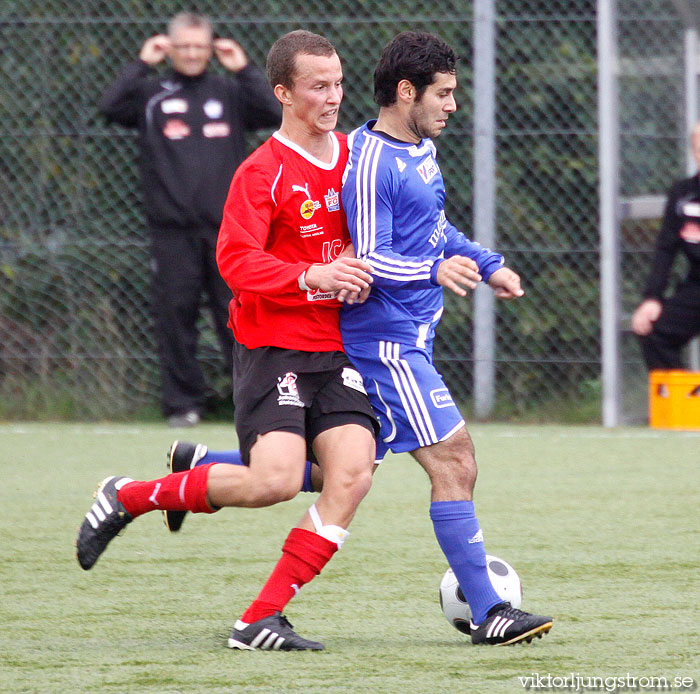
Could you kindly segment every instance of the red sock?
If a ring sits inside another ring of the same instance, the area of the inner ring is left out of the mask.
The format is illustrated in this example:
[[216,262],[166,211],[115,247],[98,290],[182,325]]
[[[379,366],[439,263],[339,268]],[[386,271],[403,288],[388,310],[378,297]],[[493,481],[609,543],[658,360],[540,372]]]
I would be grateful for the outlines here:
[[178,510],[195,512],[212,513],[219,509],[212,509],[207,502],[207,477],[212,464],[195,467],[185,472],[175,473],[159,479],[147,481],[134,481],[123,486],[118,492],[118,499],[132,516],[136,517],[144,513],[155,510]]
[[241,617],[242,622],[252,623],[283,609],[300,588],[319,574],[338,548],[336,543],[328,540],[314,532],[294,527],[289,534],[282,549],[283,553],[275,568],[256,599]]

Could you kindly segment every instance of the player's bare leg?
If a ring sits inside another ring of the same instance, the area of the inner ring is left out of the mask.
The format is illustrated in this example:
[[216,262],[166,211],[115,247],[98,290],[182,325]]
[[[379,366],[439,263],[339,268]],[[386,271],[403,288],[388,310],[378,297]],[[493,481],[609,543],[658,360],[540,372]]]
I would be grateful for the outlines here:
[[473,492],[477,477],[477,467],[473,442],[466,428],[462,427],[449,438],[432,445],[423,447],[411,452],[413,456],[426,471],[431,481],[431,501],[473,500]]
[[[167,456],[167,466],[170,473],[183,472],[198,466],[206,465],[215,462],[241,466],[245,465],[242,459],[241,452],[237,449],[210,451],[205,444],[176,440],[170,446]],[[304,480],[300,492],[321,492],[323,484],[322,474],[319,465],[307,461],[304,470]],[[188,513],[183,511],[163,510],[165,526],[172,532],[179,532]]]
[[294,498],[300,490],[303,480],[306,457],[306,443],[300,435],[291,432],[273,431],[258,437],[250,452],[250,466],[242,466],[223,464],[213,464],[209,473],[207,494],[212,506],[221,507],[225,506],[256,507],[266,506]]
[[304,474],[306,446],[302,436],[287,432],[271,432],[258,439],[252,450],[250,467],[222,464],[209,464],[154,480],[134,481],[128,478],[115,477],[104,480],[96,493],[97,502],[90,509],[81,525],[76,542],[78,559],[83,569],[90,569],[105,550],[110,541],[132,520],[146,512],[167,510],[212,513],[224,506],[260,507],[270,505],[293,498],[299,491]]
[[472,499],[477,473],[473,442],[464,426],[445,441],[415,450],[412,454],[429,475],[431,482],[431,517],[437,539],[458,580],[459,585],[471,608],[473,619],[470,625],[472,642],[476,644],[505,645],[528,641],[549,631],[552,626],[552,618],[533,615],[512,607],[509,602],[503,602],[492,586],[488,576],[482,532],[476,517]]
[[348,536],[347,528],[358,506],[370,488],[375,449],[374,438],[368,429],[356,424],[349,424],[322,431],[312,443],[324,475],[324,488],[316,503],[312,505],[297,527],[291,531],[284,544],[282,556],[257,598],[236,623],[228,642],[229,647],[240,649],[262,649],[321,650],[322,644],[300,638],[282,615],[282,610],[304,585],[317,576]]
[[[313,443],[314,452],[318,460],[322,481],[322,490],[315,504],[317,510],[325,525],[330,524],[344,528],[348,527],[359,505],[371,487],[375,449],[374,438],[366,428],[356,424],[348,424],[324,431],[317,436]],[[315,528],[308,514],[302,520],[299,526],[310,530]]]

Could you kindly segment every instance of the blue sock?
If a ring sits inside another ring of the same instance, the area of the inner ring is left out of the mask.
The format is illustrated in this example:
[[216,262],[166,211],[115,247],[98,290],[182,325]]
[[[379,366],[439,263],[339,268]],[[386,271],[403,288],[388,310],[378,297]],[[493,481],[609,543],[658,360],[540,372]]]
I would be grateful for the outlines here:
[[484,621],[490,608],[503,601],[495,591],[488,576],[482,534],[474,509],[473,501],[439,501],[430,503],[430,515],[438,542],[456,576],[463,593],[471,609],[473,622],[478,625]]
[[312,463],[310,461],[306,461],[303,483],[301,489],[302,492],[313,492],[314,490],[312,485],[311,472]]
[[224,451],[209,451],[194,465],[197,466],[215,463],[224,463],[238,465],[244,465],[239,450],[228,450]]
[[[239,450],[229,450],[225,451],[208,451],[195,465],[195,467],[212,463],[222,463],[238,465],[244,465],[241,455]],[[303,484],[300,491],[307,492],[314,492],[311,477],[311,468],[312,464],[310,461],[306,461]]]

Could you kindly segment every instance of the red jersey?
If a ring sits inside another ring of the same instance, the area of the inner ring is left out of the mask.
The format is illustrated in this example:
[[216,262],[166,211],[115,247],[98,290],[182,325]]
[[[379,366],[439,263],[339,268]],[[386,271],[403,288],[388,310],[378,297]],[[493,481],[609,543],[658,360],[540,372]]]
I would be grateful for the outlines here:
[[339,310],[341,306],[334,293],[300,290],[298,278],[311,264],[333,262],[350,241],[341,204],[340,192],[343,171],[348,157],[346,135],[332,132],[333,154],[331,163],[322,162],[276,132],[244,161],[234,175],[225,205],[217,246],[217,262],[222,276],[234,293],[229,310],[229,324],[237,341],[251,349],[263,346],[270,346],[307,351],[343,350],[339,327]]

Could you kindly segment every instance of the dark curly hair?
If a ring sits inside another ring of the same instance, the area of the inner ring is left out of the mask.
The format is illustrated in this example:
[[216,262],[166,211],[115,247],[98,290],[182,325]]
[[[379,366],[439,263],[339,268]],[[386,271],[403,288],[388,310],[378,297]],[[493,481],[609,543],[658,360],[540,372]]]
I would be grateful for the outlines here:
[[421,98],[425,90],[434,80],[436,73],[455,73],[458,56],[450,46],[437,36],[427,33],[408,31],[396,35],[385,47],[374,72],[374,100],[380,107],[392,105],[396,100],[396,89],[399,82],[406,79],[417,89],[417,102]]

